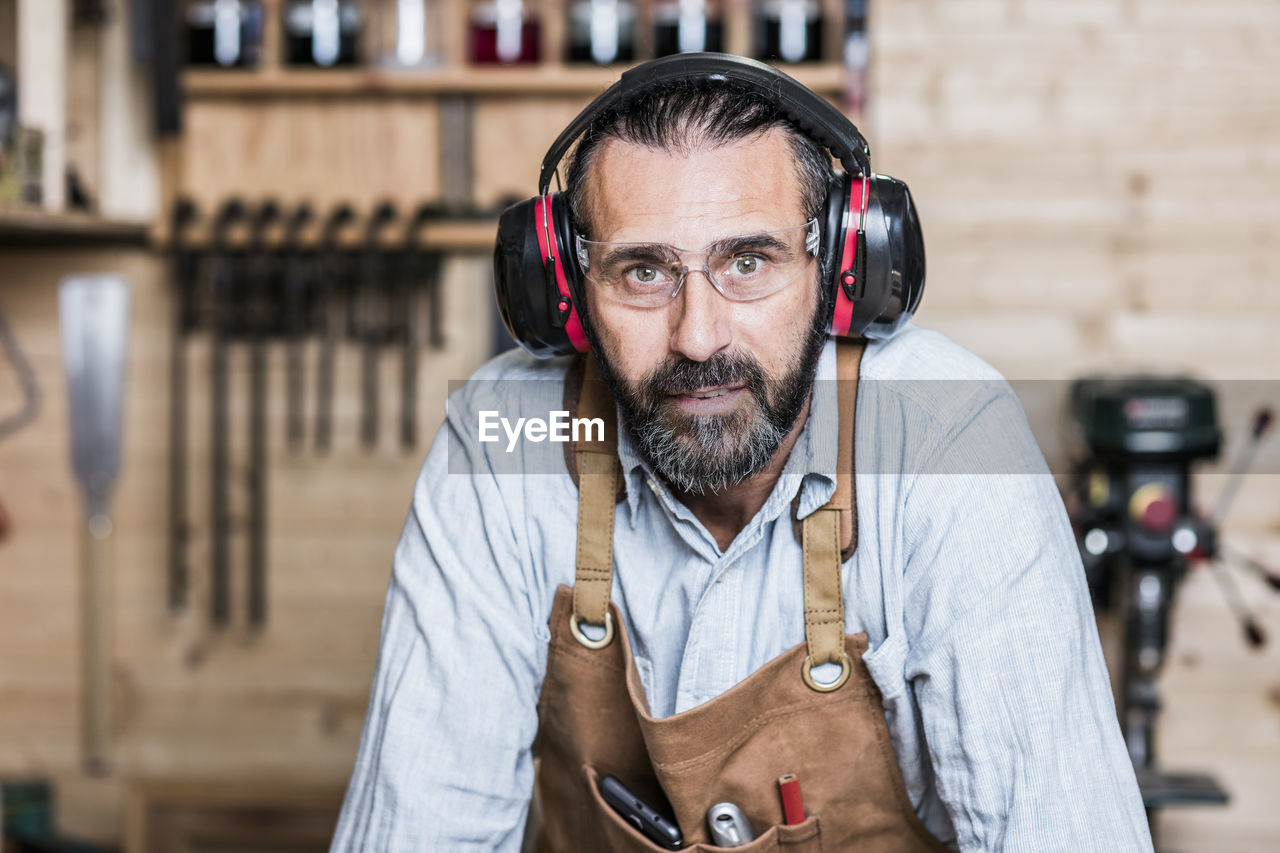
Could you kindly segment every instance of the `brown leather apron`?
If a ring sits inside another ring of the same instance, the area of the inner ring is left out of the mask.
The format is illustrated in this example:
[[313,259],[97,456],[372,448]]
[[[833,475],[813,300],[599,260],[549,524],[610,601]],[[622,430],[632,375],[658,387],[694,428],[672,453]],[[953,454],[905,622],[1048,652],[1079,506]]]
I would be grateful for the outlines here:
[[[575,586],[557,589],[550,622],[550,645],[539,705],[539,730],[535,750],[540,759],[535,798],[542,814],[534,849],[541,851],[661,851],[602,800],[596,781],[611,773],[652,806],[668,802],[684,837],[684,850],[721,850],[710,844],[705,815],[711,805],[729,800],[742,810],[757,836],[738,851],[948,851],[919,821],[908,798],[890,742],[880,694],[861,658],[868,645],[866,632],[845,636],[840,565],[856,545],[856,506],[853,475],[853,417],[861,344],[839,346],[840,411],[837,489],[830,502],[803,520],[801,526],[806,642],[778,656],[725,693],[695,708],[661,719],[652,717],[619,612],[611,602],[613,521],[619,483],[614,406],[592,360],[588,359],[577,415],[606,418],[606,443],[574,448],[580,493]],[[799,778],[807,817],[801,824],[783,825],[777,779],[788,772]],[[810,676],[810,664],[841,663],[841,677],[824,685]],[[595,627],[589,634],[578,629],[583,622]]]

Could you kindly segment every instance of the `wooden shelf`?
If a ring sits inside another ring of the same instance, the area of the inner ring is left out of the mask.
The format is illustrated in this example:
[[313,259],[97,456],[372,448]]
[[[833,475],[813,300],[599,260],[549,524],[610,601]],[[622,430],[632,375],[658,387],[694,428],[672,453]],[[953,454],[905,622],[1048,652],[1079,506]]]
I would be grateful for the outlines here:
[[[370,69],[321,71],[313,70],[186,70],[182,80],[186,94],[193,99],[244,98],[271,98],[297,96],[406,95],[434,96],[451,94],[468,95],[596,95],[618,80],[626,66],[596,67],[570,67],[550,64],[542,66],[515,66],[504,68],[475,67],[443,69],[433,72],[413,71],[395,72]],[[845,71],[840,65],[820,64],[809,66],[791,66],[783,70],[808,87],[824,95],[837,95],[844,89]]]
[[107,220],[80,213],[49,213],[38,210],[8,209],[0,207],[0,247],[10,248],[37,245],[145,245],[148,240],[148,224]]
[[[487,253],[493,250],[497,227],[497,217],[490,219],[441,219],[422,226],[413,244],[420,249],[433,249],[463,253]],[[182,246],[191,249],[208,249],[214,245],[208,222],[192,226],[183,238]],[[368,247],[367,239],[359,226],[342,230],[336,241],[336,248],[346,251],[358,251]],[[383,250],[395,250],[405,247],[404,228],[393,228],[386,229],[379,237],[377,244]],[[239,227],[228,234],[225,243],[227,249],[244,250],[254,245],[245,228]],[[321,246],[321,228],[318,224],[304,233],[297,244],[311,251]],[[262,239],[262,245],[269,249],[283,249],[286,244],[278,228]],[[162,246],[168,241],[167,235],[157,235],[156,244]]]

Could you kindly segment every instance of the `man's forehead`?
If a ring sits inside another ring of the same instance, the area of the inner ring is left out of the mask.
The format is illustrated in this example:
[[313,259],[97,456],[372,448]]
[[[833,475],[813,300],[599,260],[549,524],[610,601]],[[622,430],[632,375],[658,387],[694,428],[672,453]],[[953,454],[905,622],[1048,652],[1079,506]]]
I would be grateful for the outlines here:
[[610,138],[597,149],[588,178],[592,239],[610,241],[656,241],[696,248],[717,239],[738,234],[776,230],[801,224],[805,218],[801,183],[788,135],[778,129],[727,144],[702,144],[675,150],[658,149]]

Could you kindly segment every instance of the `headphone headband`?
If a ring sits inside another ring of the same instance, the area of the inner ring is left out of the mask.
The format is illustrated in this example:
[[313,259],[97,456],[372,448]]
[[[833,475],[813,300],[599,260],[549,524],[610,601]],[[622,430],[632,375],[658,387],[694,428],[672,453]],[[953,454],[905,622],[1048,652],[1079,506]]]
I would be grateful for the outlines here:
[[847,173],[869,178],[871,174],[869,145],[853,123],[832,104],[778,69],[753,59],[719,53],[687,53],[673,55],[639,65],[623,73],[620,80],[593,101],[557,137],[542,161],[539,180],[539,196],[546,195],[561,160],[575,141],[599,115],[626,104],[661,83],[692,78],[722,79],[742,84],[767,100],[812,139],[826,147],[840,162]]

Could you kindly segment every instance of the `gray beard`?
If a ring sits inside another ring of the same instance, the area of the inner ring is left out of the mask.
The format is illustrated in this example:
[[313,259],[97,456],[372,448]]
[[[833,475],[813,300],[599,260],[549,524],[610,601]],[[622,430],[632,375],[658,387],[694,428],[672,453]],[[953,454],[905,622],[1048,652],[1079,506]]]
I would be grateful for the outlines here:
[[[824,307],[820,299],[810,329],[785,375],[771,378],[752,356],[719,353],[704,362],[683,361],[658,366],[632,387],[617,376],[598,341],[592,341],[604,378],[620,407],[624,421],[642,458],[653,471],[679,492],[694,494],[717,493],[742,483],[764,469],[791,430],[809,397],[821,352],[827,336]],[[691,415],[681,412],[669,395],[701,387],[745,384],[751,401],[724,415]]]
[[762,400],[752,391],[752,407],[724,415],[677,415],[673,418],[659,415],[635,419],[631,431],[639,453],[655,472],[679,492],[697,494],[722,491],[746,480],[766,467],[787,434],[790,424],[762,409]]

